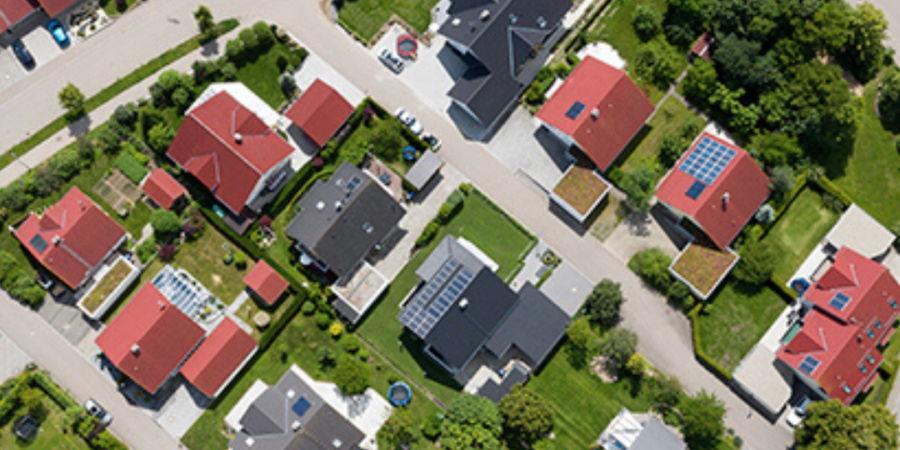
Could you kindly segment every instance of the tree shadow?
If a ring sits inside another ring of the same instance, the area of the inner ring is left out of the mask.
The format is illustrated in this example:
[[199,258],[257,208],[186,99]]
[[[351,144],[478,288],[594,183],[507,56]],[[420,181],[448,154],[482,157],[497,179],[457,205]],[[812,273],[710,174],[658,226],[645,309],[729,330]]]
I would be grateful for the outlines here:
[[67,127],[70,137],[77,137],[85,135],[91,128],[92,120],[90,115],[85,115],[80,118],[68,124]]

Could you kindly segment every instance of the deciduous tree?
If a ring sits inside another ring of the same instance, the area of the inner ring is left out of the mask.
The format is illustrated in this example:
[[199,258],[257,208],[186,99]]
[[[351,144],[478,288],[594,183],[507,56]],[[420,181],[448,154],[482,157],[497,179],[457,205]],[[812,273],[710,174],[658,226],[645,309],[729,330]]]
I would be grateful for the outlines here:
[[795,429],[796,446],[798,450],[874,450],[898,448],[898,426],[895,415],[881,405],[875,406],[868,404],[845,406],[836,399],[823,402],[814,402],[807,407],[807,415],[803,422],[803,426]]

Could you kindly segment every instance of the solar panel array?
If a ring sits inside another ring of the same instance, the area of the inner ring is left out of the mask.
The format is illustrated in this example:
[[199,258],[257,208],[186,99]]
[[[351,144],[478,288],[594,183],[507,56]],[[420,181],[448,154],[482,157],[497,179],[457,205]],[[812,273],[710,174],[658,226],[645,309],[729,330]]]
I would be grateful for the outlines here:
[[829,305],[833,307],[839,311],[842,311],[850,300],[850,297],[840,292],[839,292],[830,300]]
[[400,321],[409,329],[423,340],[437,322],[456,301],[472,281],[474,274],[454,259],[447,260],[434,276],[416,293],[400,316]]
[[799,370],[809,375],[813,373],[820,363],[818,360],[808,355],[801,363],[799,367]]
[[704,137],[684,160],[679,169],[707,185],[711,185],[718,177],[736,155],[736,151],[709,137]]

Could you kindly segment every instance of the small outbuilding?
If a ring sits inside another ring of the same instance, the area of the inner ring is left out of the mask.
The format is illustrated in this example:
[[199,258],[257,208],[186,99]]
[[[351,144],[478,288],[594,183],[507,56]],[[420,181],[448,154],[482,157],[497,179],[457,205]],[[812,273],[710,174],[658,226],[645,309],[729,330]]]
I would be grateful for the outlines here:
[[290,284],[279,274],[267,263],[263,260],[259,260],[253,268],[245,277],[243,281],[254,296],[262,301],[269,306],[273,306],[283,295]]
[[185,198],[187,192],[185,188],[166,171],[160,167],[144,179],[142,186],[142,190],[153,203],[159,207],[168,210],[172,209],[181,199]]
[[424,151],[422,156],[410,169],[405,176],[406,179],[417,191],[422,189],[440,170],[444,162],[434,151]]

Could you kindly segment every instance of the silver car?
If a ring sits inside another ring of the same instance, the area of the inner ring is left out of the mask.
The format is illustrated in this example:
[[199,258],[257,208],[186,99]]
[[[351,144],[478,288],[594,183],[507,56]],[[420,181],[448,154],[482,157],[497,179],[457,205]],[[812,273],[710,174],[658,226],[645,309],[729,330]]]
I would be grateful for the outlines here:
[[416,118],[403,108],[399,108],[395,114],[396,117],[411,131],[417,135],[420,135],[424,130],[423,125]]
[[101,406],[93,399],[90,399],[85,402],[84,407],[88,414],[98,419],[103,426],[108,426],[112,421],[113,417]]

